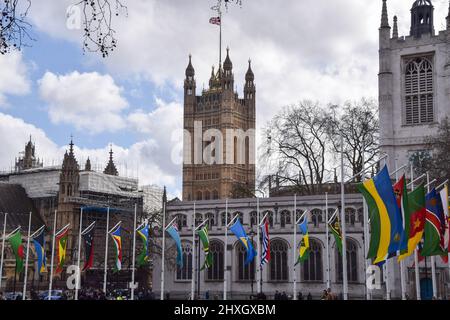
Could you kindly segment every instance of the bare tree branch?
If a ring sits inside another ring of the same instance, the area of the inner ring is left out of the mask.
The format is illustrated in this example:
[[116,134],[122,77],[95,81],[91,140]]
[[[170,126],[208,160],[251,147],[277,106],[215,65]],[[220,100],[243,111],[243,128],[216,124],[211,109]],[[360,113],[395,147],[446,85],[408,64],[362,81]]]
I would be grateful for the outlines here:
[[128,17],[128,12],[127,7],[123,4],[121,0],[82,0],[74,5],[82,7],[84,31],[83,42],[83,52],[99,52],[105,59],[117,46],[117,40],[115,36],[116,32],[113,26],[113,16],[118,16],[123,13]]
[[7,54],[11,49],[16,50],[20,50],[24,47],[29,45],[28,42],[34,40],[29,32],[31,25],[26,20],[31,4],[31,0],[3,0],[0,6],[0,54]]

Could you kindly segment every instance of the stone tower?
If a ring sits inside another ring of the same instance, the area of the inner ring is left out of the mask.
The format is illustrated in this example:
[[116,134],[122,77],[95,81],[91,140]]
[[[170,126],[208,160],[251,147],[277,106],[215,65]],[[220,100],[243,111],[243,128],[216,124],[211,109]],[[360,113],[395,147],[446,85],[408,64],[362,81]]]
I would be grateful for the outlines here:
[[255,186],[255,143],[255,109],[256,105],[254,77],[250,61],[245,78],[244,97],[240,98],[234,88],[234,81],[233,66],[230,56],[229,49],[227,49],[227,55],[223,64],[216,71],[213,66],[208,88],[202,91],[200,96],[196,96],[196,86],[195,73],[191,56],[185,73],[186,77],[184,83],[184,127],[185,131],[184,142],[183,186],[183,201],[220,199],[249,196],[253,194]]
[[410,33],[407,37],[399,35],[397,24],[402,22],[394,18],[394,27],[392,37],[389,23],[387,1],[383,0],[382,5],[381,25],[379,31],[379,109],[381,133],[381,150],[389,155],[389,165],[393,170],[396,159],[399,166],[406,164],[412,160],[417,153],[428,152],[426,145],[426,137],[436,133],[438,123],[450,114],[450,22],[447,21],[447,29],[435,34],[433,13],[434,9],[430,0],[415,0],[411,9],[411,18]]
[[72,261],[74,244],[76,243],[77,231],[79,227],[79,207],[76,206],[73,198],[79,197],[80,168],[74,154],[74,145],[72,139],[69,145],[69,152],[66,151],[63,162],[60,176],[57,213],[57,229],[59,230],[68,224],[70,224],[67,248],[67,261]]
[[109,155],[110,153],[109,161],[105,169],[104,170],[104,174],[110,175],[117,176],[119,175],[118,171],[114,163],[113,158],[113,154],[112,147],[111,147],[110,151]]
[[43,164],[40,160],[36,158],[35,151],[35,145],[32,141],[31,135],[29,141],[25,146],[24,152],[20,153],[24,155],[16,159],[15,164],[15,171],[18,172],[25,170],[37,168],[42,168]]

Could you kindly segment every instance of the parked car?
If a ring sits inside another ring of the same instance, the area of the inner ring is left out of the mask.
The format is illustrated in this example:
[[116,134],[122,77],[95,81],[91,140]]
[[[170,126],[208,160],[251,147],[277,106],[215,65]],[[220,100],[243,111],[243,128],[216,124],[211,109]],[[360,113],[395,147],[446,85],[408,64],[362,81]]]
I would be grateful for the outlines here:
[[4,294],[5,301],[6,300],[22,300],[22,293],[20,292],[8,292]]

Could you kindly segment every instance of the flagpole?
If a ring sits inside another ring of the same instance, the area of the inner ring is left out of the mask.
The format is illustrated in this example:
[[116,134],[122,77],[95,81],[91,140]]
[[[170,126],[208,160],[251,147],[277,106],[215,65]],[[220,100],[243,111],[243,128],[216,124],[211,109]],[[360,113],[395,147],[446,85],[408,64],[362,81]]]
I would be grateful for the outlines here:
[[54,221],[53,234],[52,245],[52,249],[51,262],[49,278],[49,289],[48,300],[51,300],[53,279],[53,274],[54,256],[55,246],[56,232],[57,212],[57,210],[55,210]]
[[104,272],[103,291],[106,297],[107,295],[107,282],[108,254],[108,241],[109,227],[109,223],[110,209],[108,205],[107,212],[106,230],[105,241],[105,251],[104,268]]
[[227,263],[228,243],[228,225],[227,227],[228,221],[228,199],[226,199],[225,208],[225,241],[224,260],[224,281],[223,296],[223,300],[227,301]]
[[2,285],[3,269],[4,257],[6,234],[6,229],[7,217],[8,213],[4,213],[4,220],[2,238],[2,247],[0,263],[0,292],[2,289]]
[[257,291],[259,295],[261,292],[261,282],[262,276],[261,278],[262,273],[261,256],[261,249],[260,228],[260,222],[261,224],[260,218],[259,201],[259,197],[257,197],[257,225]]
[[164,300],[164,287],[165,281],[164,283],[165,273],[165,240],[166,224],[165,226],[166,220],[166,202],[164,196],[163,198],[163,215],[162,220],[163,218],[162,226],[161,231],[162,229],[162,248],[161,275],[161,287],[160,300]]
[[[431,259],[432,278],[433,297],[435,299],[439,298],[438,297],[437,289],[436,276],[436,267],[435,256],[432,256]],[[429,172],[426,173],[427,177],[427,190],[429,194],[430,192],[430,179]]]
[[342,271],[343,275],[343,294],[344,300],[348,300],[348,290],[347,267],[347,256],[346,247],[347,249],[346,240],[346,232],[345,209],[345,184],[344,161],[344,139],[341,131],[340,137],[341,139],[341,206],[342,240],[343,238],[342,245],[342,259],[343,267]]
[[326,278],[327,284],[327,289],[331,288],[330,275],[330,264],[329,245],[329,238],[328,211],[328,192],[326,192],[325,195],[325,209],[326,233],[326,254],[327,274],[327,280]]
[[196,227],[195,223],[196,217],[196,206],[195,201],[193,206],[192,231],[192,257],[191,282],[191,301],[196,300],[194,299],[195,289],[195,235]]
[[[401,290],[401,294],[402,300],[406,300],[406,282],[404,266],[404,260],[400,261],[400,270]],[[398,174],[397,163],[397,159],[394,160],[395,164],[395,175],[396,183],[399,179]],[[401,209],[402,218],[403,224],[403,228],[404,230],[406,225],[405,218],[405,214],[403,209]],[[404,197],[408,196],[404,194],[403,197]],[[406,181],[403,182],[406,183]],[[400,200],[403,201],[403,199]],[[402,205],[401,208],[403,207]]]
[[294,194],[294,205],[293,220],[294,224],[293,243],[293,265],[294,263],[293,272],[293,277],[292,275],[293,281],[293,299],[297,301],[297,283],[296,260],[297,240],[297,217],[296,213],[297,211],[297,207],[296,194]]
[[22,300],[26,300],[27,280],[28,272],[28,268],[29,250],[30,240],[31,228],[31,224],[32,212],[30,212],[29,215],[29,223],[28,228],[27,245],[26,253],[25,266],[25,271],[23,289]]
[[[415,275],[416,295],[416,300],[421,300],[421,296],[420,279],[420,274],[419,263],[417,245],[414,251],[415,271]],[[412,163],[410,168],[411,184],[411,190],[414,190],[414,170],[413,165]]]
[[219,47],[219,75],[221,74],[221,70],[222,68],[221,64],[222,64],[221,60],[222,44],[222,18],[221,5],[220,3],[219,12],[220,22],[220,26]]
[[80,269],[81,249],[81,236],[82,232],[83,214],[84,209],[85,208],[81,207],[80,212],[80,220],[78,244],[77,259],[77,273],[75,289],[75,300],[78,300],[78,294],[79,288],[81,284],[81,273]]
[[131,291],[131,300],[134,300],[135,284],[135,260],[136,242],[136,238],[137,210],[137,203],[135,203],[134,214],[133,237],[133,241],[132,266],[132,272]]
[[[363,196],[363,235],[364,239],[363,243],[364,247],[364,258],[366,274],[365,277],[367,283],[367,270],[369,269],[370,263],[368,258],[367,260],[367,256],[369,249],[368,245],[369,241],[369,229],[368,208],[367,203],[365,198]],[[366,300],[371,300],[371,290],[367,284],[366,287]],[[365,156],[364,152],[365,148],[365,140],[363,140],[363,148],[362,159],[363,167],[365,164]],[[361,178],[363,184],[366,178],[366,172],[364,171]]]

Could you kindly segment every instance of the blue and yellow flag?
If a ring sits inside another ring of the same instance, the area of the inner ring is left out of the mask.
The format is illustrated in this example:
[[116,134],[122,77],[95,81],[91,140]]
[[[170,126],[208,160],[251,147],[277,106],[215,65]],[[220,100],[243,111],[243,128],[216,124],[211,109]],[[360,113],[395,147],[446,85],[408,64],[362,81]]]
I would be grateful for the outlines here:
[[111,236],[113,240],[115,247],[115,258],[114,271],[117,272],[121,270],[122,268],[122,243],[121,230],[121,226],[119,226],[116,230],[111,233]]
[[398,251],[402,251],[406,249],[406,241],[402,241],[405,237],[403,223],[400,209],[398,205],[388,171],[386,165],[378,175],[371,179],[366,181],[358,186],[359,191],[362,193],[368,205],[371,227],[371,236],[368,257],[374,259],[373,263],[378,264],[383,262],[389,257],[395,256]]
[[307,215],[306,215],[303,222],[298,225],[300,233],[303,235],[300,246],[299,251],[299,255],[298,260],[296,264],[302,263],[302,262],[306,261],[309,257],[310,248],[309,241],[308,222]]
[[177,226],[176,225],[172,225],[167,229],[167,233],[171,236],[174,241],[175,241],[177,249],[177,264],[181,269],[183,266],[183,255],[181,241]]
[[46,272],[46,265],[45,244],[45,228],[41,228],[43,229],[33,238],[33,241],[37,258],[38,266],[38,270],[39,274]]
[[247,257],[245,262],[245,266],[251,263],[254,259],[257,254],[254,248],[241,223],[240,224],[240,219],[237,219],[233,226],[230,227],[230,231],[235,235],[244,247],[247,253]]

